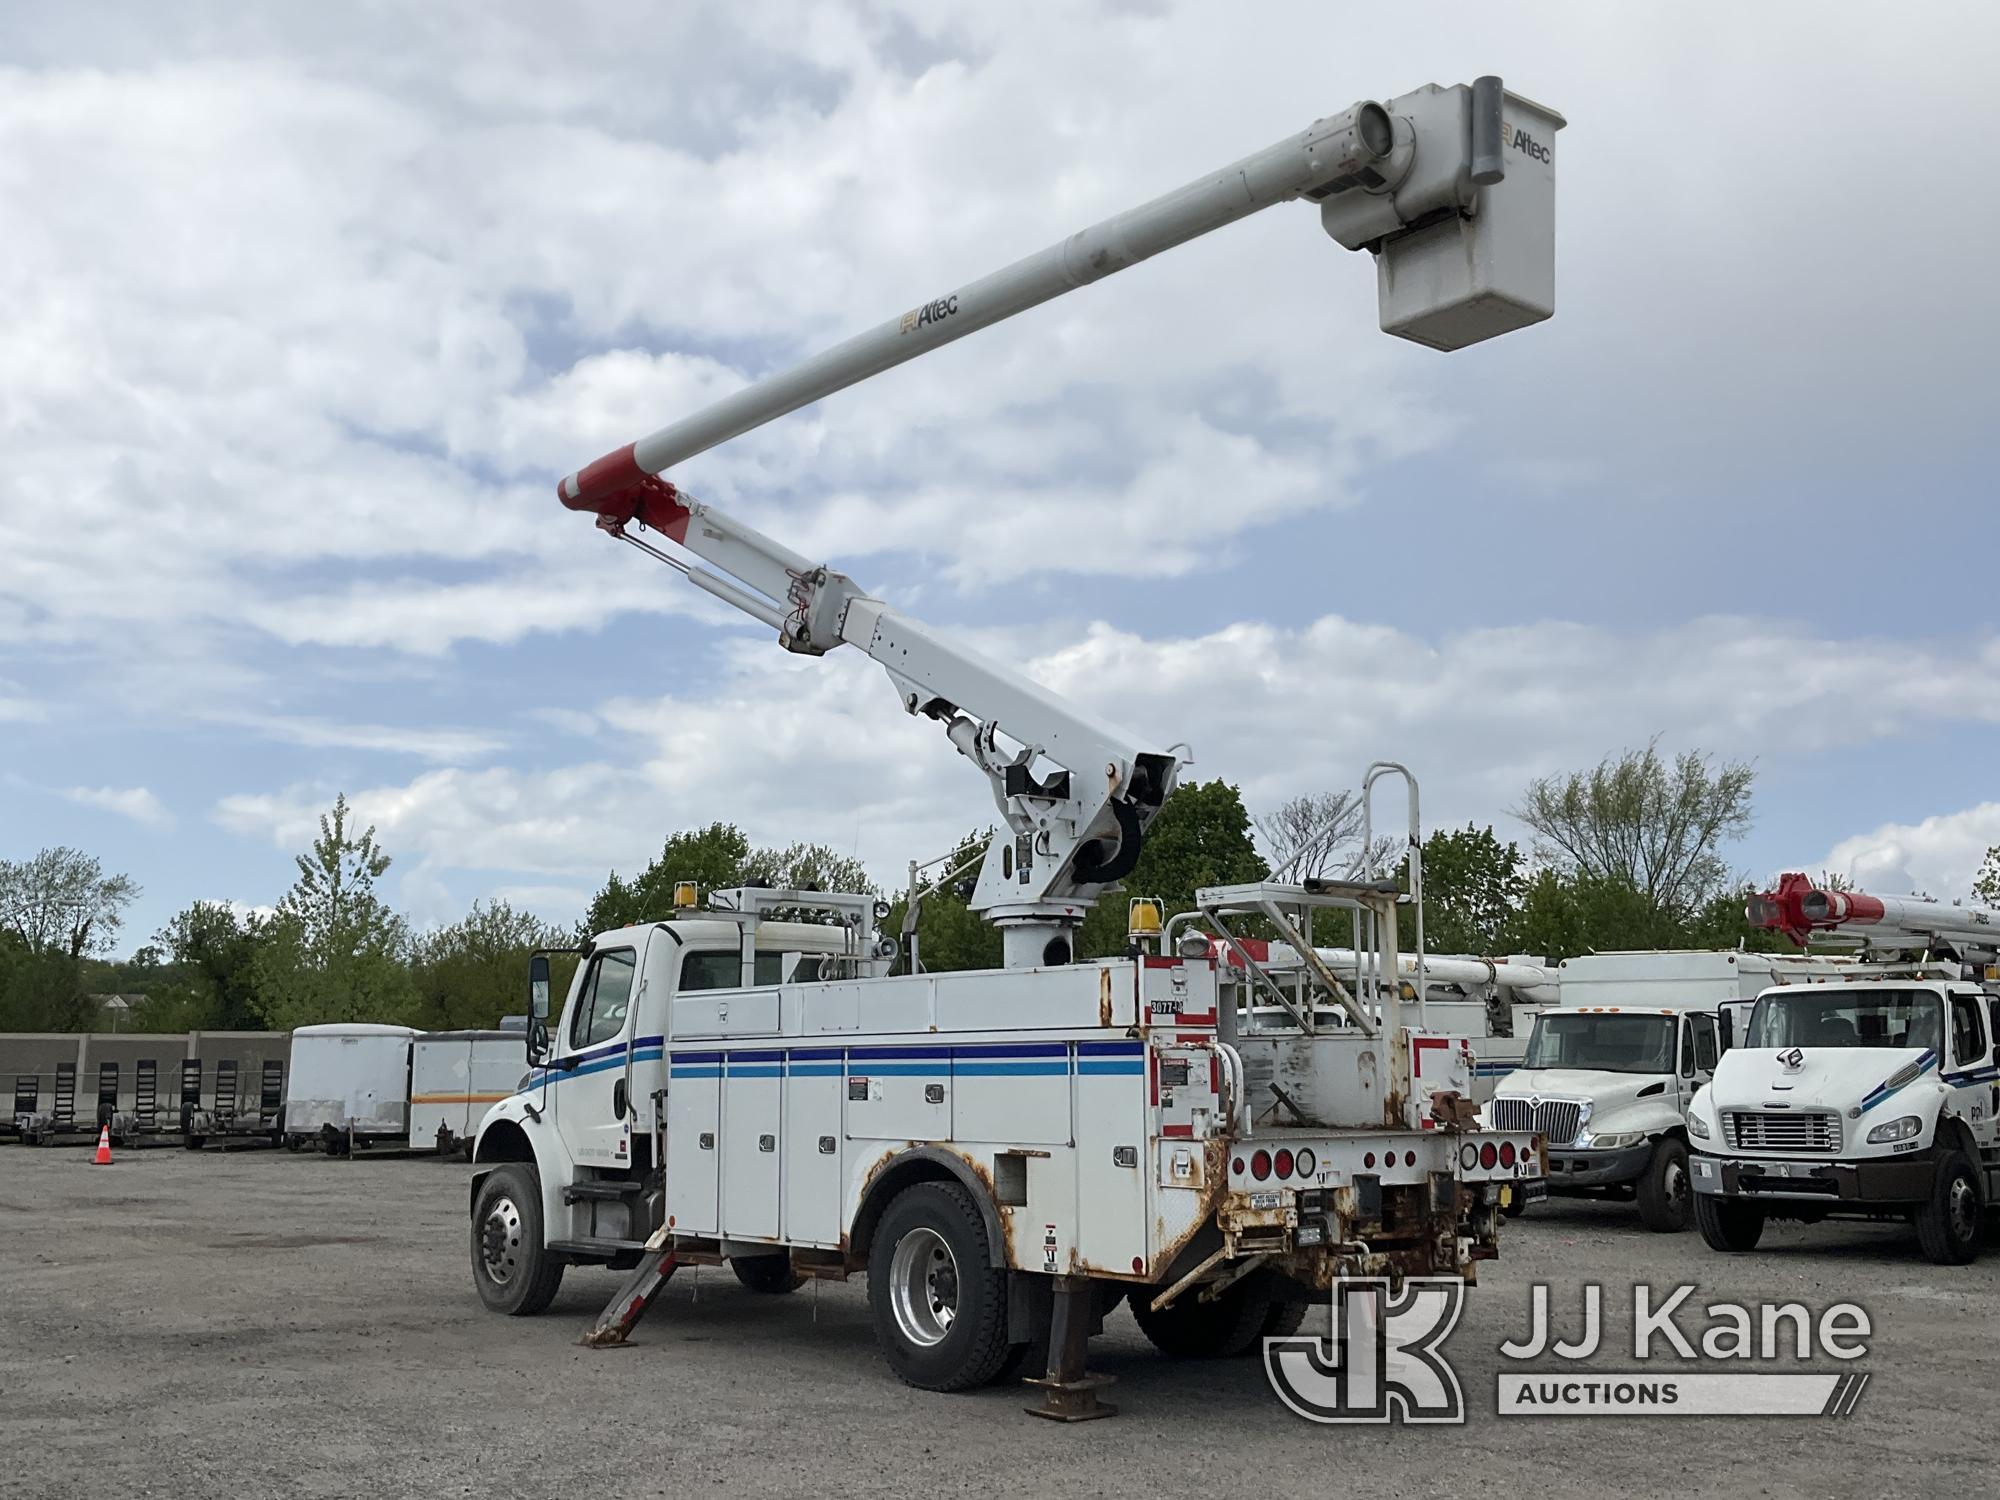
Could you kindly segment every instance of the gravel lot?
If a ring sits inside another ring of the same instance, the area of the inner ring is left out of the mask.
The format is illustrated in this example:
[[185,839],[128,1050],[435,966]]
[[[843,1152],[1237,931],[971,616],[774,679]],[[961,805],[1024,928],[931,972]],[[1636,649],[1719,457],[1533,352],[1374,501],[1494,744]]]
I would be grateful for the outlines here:
[[[682,1276],[627,1350],[591,1353],[572,1342],[620,1279],[605,1271],[573,1272],[547,1317],[512,1321],[485,1314],[468,1283],[465,1223],[467,1167],[430,1160],[136,1151],[99,1170],[81,1149],[0,1148],[0,1442],[8,1496],[344,1496],[796,1494],[807,1493],[1178,1495],[1193,1493],[1452,1495],[1723,1493],[1742,1496],[1893,1495],[1989,1477],[1991,1415],[1964,1382],[1990,1375],[2000,1301],[2000,1249],[1969,1269],[1929,1267],[1905,1229],[1869,1226],[1777,1227],[1754,1257],[1716,1257],[1693,1235],[1654,1237],[1614,1206],[1546,1204],[1512,1225],[1447,1350],[1468,1393],[1468,1425],[1419,1429],[1316,1428],[1281,1409],[1254,1360],[1179,1366],[1156,1357],[1122,1309],[1092,1347],[1093,1368],[1117,1376],[1118,1418],[1068,1429],[1027,1418],[1020,1390],[941,1398],[901,1388],[876,1357],[860,1283],[754,1298],[723,1270]],[[1530,1283],[1552,1282],[1561,1331],[1575,1331],[1576,1282],[1607,1284],[1608,1369],[1630,1369],[1630,1287],[1698,1282],[1716,1298],[1862,1302],[1875,1317],[1867,1394],[1851,1420],[1496,1418],[1497,1344],[1526,1331]]]

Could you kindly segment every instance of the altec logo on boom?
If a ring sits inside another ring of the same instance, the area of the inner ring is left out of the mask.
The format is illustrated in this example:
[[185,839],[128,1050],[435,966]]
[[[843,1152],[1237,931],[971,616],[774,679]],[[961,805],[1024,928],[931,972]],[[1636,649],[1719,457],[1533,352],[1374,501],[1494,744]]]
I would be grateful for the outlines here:
[[947,297],[938,299],[905,313],[901,319],[899,332],[907,333],[929,324],[935,323],[958,312],[958,298],[955,293]]

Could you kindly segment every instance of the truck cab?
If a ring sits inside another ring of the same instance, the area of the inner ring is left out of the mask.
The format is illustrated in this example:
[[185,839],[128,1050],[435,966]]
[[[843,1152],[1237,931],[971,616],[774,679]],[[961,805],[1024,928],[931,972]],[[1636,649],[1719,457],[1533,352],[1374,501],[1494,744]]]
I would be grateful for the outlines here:
[[1713,1010],[1603,1006],[1547,1009],[1536,1018],[1521,1067],[1501,1080],[1486,1113],[1495,1129],[1532,1129],[1544,1137],[1548,1171],[1534,1196],[1549,1194],[1635,1199],[1643,1223],[1657,1232],[1685,1229],[1692,1213],[1683,1108],[1716,1067],[1720,1044],[1717,1017]]
[[1719,1251],[1754,1249],[1769,1219],[1904,1218],[1914,1223],[1924,1255],[1938,1263],[1966,1263],[1978,1255],[1984,1210],[2000,1192],[2000,1045],[2000,995],[1975,983],[1945,980],[1859,980],[1768,989],[1757,998],[1743,1042],[1729,1053],[1688,1111],[1696,1217],[1705,1241]]

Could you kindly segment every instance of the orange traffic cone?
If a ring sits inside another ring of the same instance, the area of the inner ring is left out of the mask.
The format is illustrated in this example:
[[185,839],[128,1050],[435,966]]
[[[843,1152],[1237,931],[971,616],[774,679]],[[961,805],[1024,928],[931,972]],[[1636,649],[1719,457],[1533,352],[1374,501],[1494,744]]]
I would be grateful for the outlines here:
[[112,1165],[111,1143],[109,1134],[108,1123],[101,1127],[99,1140],[96,1149],[94,1160],[94,1165]]

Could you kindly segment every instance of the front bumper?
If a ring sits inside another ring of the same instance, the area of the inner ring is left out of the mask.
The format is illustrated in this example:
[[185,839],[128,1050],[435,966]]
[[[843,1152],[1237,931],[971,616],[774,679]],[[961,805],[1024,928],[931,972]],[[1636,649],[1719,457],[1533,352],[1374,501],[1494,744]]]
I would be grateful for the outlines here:
[[1725,1158],[1698,1152],[1690,1157],[1690,1181],[1695,1192],[1733,1198],[1861,1205],[1919,1204],[1930,1199],[1938,1160],[1934,1148],[1897,1156],[1846,1161],[1821,1162],[1763,1157]]
[[1551,1147],[1547,1152],[1549,1190],[1556,1193],[1624,1184],[1637,1180],[1645,1171],[1652,1157],[1654,1143],[1650,1140],[1633,1147],[1609,1151]]

